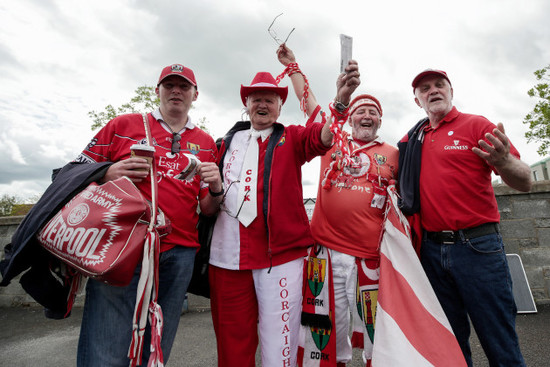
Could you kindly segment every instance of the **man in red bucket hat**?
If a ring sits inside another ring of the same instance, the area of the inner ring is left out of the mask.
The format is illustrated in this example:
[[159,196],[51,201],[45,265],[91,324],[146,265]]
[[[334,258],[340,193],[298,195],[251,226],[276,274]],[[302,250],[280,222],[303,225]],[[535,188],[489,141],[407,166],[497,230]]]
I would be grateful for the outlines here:
[[[305,126],[280,124],[277,120],[288,93],[287,87],[280,87],[269,72],[258,72],[249,85],[241,85],[240,96],[251,120],[237,122],[224,137],[220,150],[219,161],[225,194],[213,233],[210,260],[211,306],[218,351],[218,366],[254,367],[259,333],[263,366],[295,366],[301,313],[303,259],[307,248],[313,243],[308,219],[303,203],[301,166],[315,157],[324,154],[331,146],[332,134],[318,107],[312,114]],[[351,94],[359,83],[358,70],[353,70],[338,91],[344,101],[349,102]],[[305,78],[296,65],[290,76],[293,84],[305,85]],[[279,49],[279,58],[284,57]]]

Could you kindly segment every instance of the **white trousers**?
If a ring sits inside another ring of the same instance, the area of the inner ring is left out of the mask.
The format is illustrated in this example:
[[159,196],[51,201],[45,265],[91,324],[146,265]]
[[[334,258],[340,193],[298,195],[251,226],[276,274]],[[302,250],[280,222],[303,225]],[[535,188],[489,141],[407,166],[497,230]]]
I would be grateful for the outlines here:
[[349,363],[352,359],[352,348],[350,336],[350,324],[352,307],[356,307],[356,294],[357,269],[355,261],[355,257],[334,250],[330,250],[333,275],[333,282],[335,302],[336,343],[337,357],[337,362]]
[[267,367],[296,366],[301,314],[303,275],[303,257],[272,268],[270,273],[265,269],[253,270],[253,278],[258,301],[258,327],[260,339],[262,366]]
[[218,355],[218,367],[247,367],[254,366],[254,358],[259,339],[263,367],[294,367],[296,364],[300,327],[303,277],[303,258],[297,259],[268,269],[246,270],[229,270],[211,266],[210,273],[212,316],[217,339]]

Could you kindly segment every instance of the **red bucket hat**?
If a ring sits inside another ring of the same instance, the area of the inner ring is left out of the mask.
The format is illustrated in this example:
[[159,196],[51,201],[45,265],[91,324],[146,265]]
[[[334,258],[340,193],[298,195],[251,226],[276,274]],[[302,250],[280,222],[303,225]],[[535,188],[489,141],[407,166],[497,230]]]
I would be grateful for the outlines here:
[[194,86],[197,87],[197,85],[194,73],[191,69],[184,66],[180,64],[173,64],[165,67],[162,71],[158,81],[157,88],[165,78],[172,75],[176,75],[184,78],[188,81]]
[[361,94],[354,98],[350,104],[350,108],[349,112],[350,116],[354,113],[353,112],[361,106],[366,105],[374,106],[378,111],[380,115],[381,118],[383,114],[381,105],[379,101],[373,96],[368,94]]
[[288,87],[279,87],[276,82],[272,75],[268,72],[258,72],[252,81],[250,86],[241,85],[240,93],[243,104],[246,106],[246,100],[249,94],[258,91],[269,91],[277,93],[281,97],[283,105],[286,100],[288,92]]
[[412,80],[413,93],[420,81],[425,77],[429,75],[436,75],[444,77],[451,85],[450,79],[448,77],[446,72],[441,70],[433,69],[426,69],[420,73]]

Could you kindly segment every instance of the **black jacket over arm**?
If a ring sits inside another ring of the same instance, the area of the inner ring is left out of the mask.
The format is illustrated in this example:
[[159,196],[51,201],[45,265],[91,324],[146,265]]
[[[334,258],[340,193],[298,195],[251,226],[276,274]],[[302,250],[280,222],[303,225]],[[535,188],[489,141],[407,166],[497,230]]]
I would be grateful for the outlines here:
[[399,150],[399,167],[398,178],[400,194],[399,207],[405,215],[411,215],[420,212],[420,202],[419,185],[421,162],[421,153],[424,136],[424,128],[428,122],[428,118],[424,118],[417,123],[397,145]]
[[85,188],[92,182],[97,181],[103,177],[111,162],[87,164],[70,163],[59,170],[54,172],[53,181],[40,199],[22,221],[12,238],[12,242],[4,247],[5,259],[0,262],[0,271],[3,277],[0,286],[7,286],[13,278],[24,272],[20,280],[23,289],[39,303],[46,308],[46,316],[53,318],[62,318],[66,313],[69,288],[53,275],[49,269],[60,261],[40,246],[36,237],[37,233],[47,221],[53,217],[68,201]]

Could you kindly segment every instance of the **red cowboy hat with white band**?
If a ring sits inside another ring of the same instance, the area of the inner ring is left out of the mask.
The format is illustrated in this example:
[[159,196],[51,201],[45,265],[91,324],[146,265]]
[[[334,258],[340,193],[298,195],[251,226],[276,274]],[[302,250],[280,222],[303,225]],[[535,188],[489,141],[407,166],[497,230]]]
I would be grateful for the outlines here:
[[246,106],[246,100],[249,94],[254,92],[261,91],[269,91],[274,92],[280,96],[283,104],[286,100],[288,92],[288,87],[279,87],[276,82],[272,75],[268,72],[258,72],[252,81],[250,86],[241,85],[240,93],[243,104]]
[[380,115],[381,118],[383,114],[381,105],[379,101],[373,96],[368,94],[362,94],[354,98],[350,104],[350,108],[349,112],[350,116],[361,106],[365,105],[369,105],[375,107],[378,111]]

